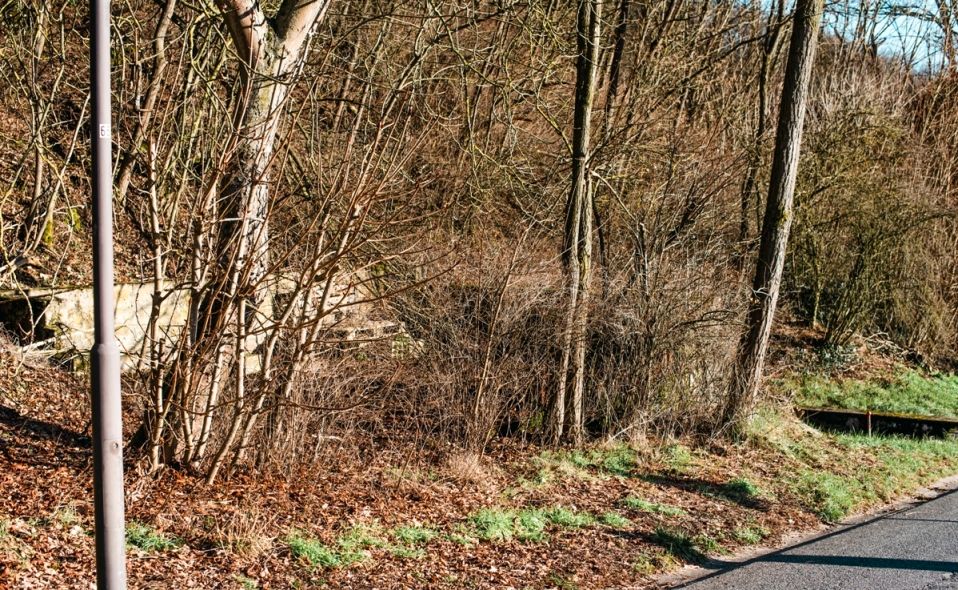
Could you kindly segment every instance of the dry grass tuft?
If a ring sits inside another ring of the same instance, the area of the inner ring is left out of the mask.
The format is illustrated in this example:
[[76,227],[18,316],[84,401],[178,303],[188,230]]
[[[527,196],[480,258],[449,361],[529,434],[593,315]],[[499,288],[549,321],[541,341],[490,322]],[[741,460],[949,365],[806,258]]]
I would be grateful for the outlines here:
[[268,533],[278,530],[275,517],[266,513],[254,504],[250,504],[236,510],[208,517],[207,521],[209,538],[214,544],[232,551],[241,556],[255,559],[271,551],[275,537]]
[[450,479],[458,483],[463,483],[476,484],[490,480],[489,468],[483,464],[482,456],[473,452],[457,452],[449,456],[446,460],[444,467],[444,475]]

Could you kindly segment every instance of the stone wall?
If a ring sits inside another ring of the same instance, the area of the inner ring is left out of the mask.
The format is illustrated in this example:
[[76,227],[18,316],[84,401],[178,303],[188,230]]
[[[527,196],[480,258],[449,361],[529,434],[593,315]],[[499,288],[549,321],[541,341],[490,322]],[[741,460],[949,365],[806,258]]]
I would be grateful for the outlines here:
[[[29,354],[55,356],[74,361],[73,366],[83,366],[94,341],[93,304],[92,288],[70,288],[66,289],[34,289],[0,292],[0,323],[17,338],[23,351]],[[124,284],[114,287],[116,336],[122,353],[123,370],[128,371],[140,370],[148,365],[150,320],[153,313],[154,283]],[[398,322],[372,318],[371,309],[361,276],[354,275],[334,285],[327,300],[324,323],[344,340],[360,340],[391,336],[404,331]],[[161,341],[163,350],[173,351],[189,319],[191,293],[189,289],[176,287],[173,282],[165,281],[160,284],[161,298],[156,320],[157,338]],[[318,286],[306,292],[296,292],[294,280],[280,278],[272,282],[270,290],[279,307],[289,305],[318,305],[322,291]],[[271,300],[260,312],[262,316],[254,322],[258,326],[247,347],[250,358],[246,365],[253,373],[258,369],[258,356],[256,352],[274,315],[273,304]]]

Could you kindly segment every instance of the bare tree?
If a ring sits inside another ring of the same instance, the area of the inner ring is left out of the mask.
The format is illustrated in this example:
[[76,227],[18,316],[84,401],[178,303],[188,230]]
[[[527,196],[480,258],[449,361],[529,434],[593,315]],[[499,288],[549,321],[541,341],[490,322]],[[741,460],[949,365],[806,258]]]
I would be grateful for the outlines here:
[[[303,66],[310,34],[329,8],[330,0],[284,1],[272,17],[267,17],[258,1],[224,0],[218,2],[229,30],[239,69],[239,92],[233,99],[228,139],[211,161],[212,176],[203,179],[203,191],[194,208],[192,227],[192,311],[186,344],[166,378],[168,393],[154,375],[152,408],[143,424],[149,435],[152,467],[172,457],[195,462],[204,458],[210,441],[212,415],[227,384],[237,389],[238,416],[246,416],[246,356],[253,340],[262,341],[262,335],[253,333],[272,319],[266,305],[269,295],[266,278],[270,264],[269,245],[270,175],[276,159],[274,145],[282,123],[288,95]],[[147,137],[163,82],[167,33],[176,5],[167,1],[154,34],[154,72],[147,94],[145,114],[138,119],[132,146],[135,152]],[[213,366],[206,375],[205,400],[187,403],[198,386],[197,377],[209,369],[200,357],[212,348]],[[121,193],[130,185],[133,151],[121,163],[119,177]],[[170,428],[179,432],[177,446],[183,450],[159,452]],[[156,167],[151,162],[150,193],[156,201]],[[174,403],[183,411],[174,414],[174,424],[165,424]],[[239,432],[238,425],[227,436],[227,448]],[[187,86],[193,78],[192,72],[187,77]]]
[[599,52],[601,8],[601,0],[580,0],[578,4],[576,78],[572,149],[572,183],[567,202],[563,259],[567,273],[569,304],[560,370],[560,382],[554,406],[553,437],[557,441],[562,437],[565,424],[565,409],[567,393],[571,392],[572,417],[570,429],[575,444],[581,443],[584,424],[586,330],[588,319],[589,292],[592,272],[593,190],[589,169],[591,153],[591,125]]
[[753,408],[760,385],[783,273],[789,232],[793,216],[793,203],[807,101],[823,8],[823,0],[799,0],[795,13],[785,74],[769,189],[751,298],[746,320],[747,329],[741,341],[729,393],[721,419],[721,426],[739,431]]

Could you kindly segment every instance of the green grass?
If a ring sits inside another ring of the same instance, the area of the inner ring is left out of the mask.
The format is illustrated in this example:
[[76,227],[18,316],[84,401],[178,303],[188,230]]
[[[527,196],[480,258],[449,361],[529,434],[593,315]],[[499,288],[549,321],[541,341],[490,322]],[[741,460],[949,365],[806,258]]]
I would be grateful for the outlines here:
[[752,499],[760,497],[763,493],[757,484],[745,478],[736,478],[721,486],[724,493],[730,497],[741,499]]
[[695,547],[699,549],[704,554],[727,554],[728,550],[721,544],[720,540],[707,533],[701,533],[692,537],[692,541]]
[[572,452],[547,450],[540,453],[534,462],[539,468],[532,481],[522,480],[523,487],[539,487],[549,485],[564,479],[575,479],[588,480],[595,477],[591,470],[591,465],[585,454],[577,451]]
[[368,550],[372,548],[389,548],[389,543],[385,538],[382,530],[377,524],[356,524],[347,530],[337,538],[336,544],[341,554],[347,556],[346,561],[360,561],[369,557]]
[[344,565],[340,555],[332,548],[324,544],[319,540],[304,536],[299,531],[294,531],[285,539],[292,555],[297,559],[306,563],[312,566],[317,566],[327,568],[334,568]]
[[624,443],[610,446],[595,448],[585,451],[545,451],[539,455],[538,462],[543,468],[536,474],[536,480],[543,483],[552,482],[554,473],[568,477],[583,479],[592,478],[594,472],[606,476],[631,477],[639,466],[636,451]]
[[548,508],[536,508],[516,509],[488,508],[480,510],[468,518],[468,535],[461,535],[465,541],[471,537],[488,542],[505,542],[514,539],[524,542],[541,542],[546,540],[548,527],[572,529],[577,529],[595,524],[596,518],[590,514],[573,510],[562,506]]
[[687,513],[680,508],[667,504],[653,502],[634,496],[629,496],[622,500],[622,505],[632,510],[651,513],[671,517],[685,516]]
[[295,558],[313,567],[332,568],[346,567],[371,558],[368,548],[379,547],[388,547],[388,543],[378,536],[376,528],[365,525],[357,525],[347,531],[338,538],[334,546],[327,545],[317,539],[307,536],[300,531],[294,530],[286,537],[285,542]]
[[878,466],[861,466],[856,471],[854,480],[861,488],[861,496],[867,500],[887,502],[902,494],[946,476],[953,475],[956,470],[955,461],[958,456],[958,439],[919,439],[895,436],[887,437],[870,437],[866,435],[840,435],[835,438],[841,445],[852,452],[865,453],[878,460]]
[[[853,434],[821,433],[783,413],[767,409],[759,412],[750,425],[750,441],[792,462],[784,481],[789,491],[797,496],[805,507],[826,522],[838,522],[855,512],[893,500],[920,487],[958,472],[958,440]],[[779,382],[777,387],[791,391],[799,403],[816,406],[833,406],[851,409],[958,417],[958,375],[925,375],[916,371],[903,371],[888,380],[832,380],[820,375],[806,376],[796,380]]]
[[809,438],[808,434],[811,428],[806,426],[791,413],[786,414],[773,408],[759,408],[748,424],[747,437],[752,444],[761,447],[770,452],[802,463],[817,462],[818,456],[824,452],[824,448],[815,440]]
[[755,545],[760,543],[770,534],[768,530],[760,525],[753,524],[737,527],[732,530],[732,537],[739,542],[745,545]]
[[635,451],[631,448],[625,445],[617,445],[603,451],[599,462],[601,469],[608,473],[619,476],[626,477],[632,475],[637,467],[638,463]]
[[799,497],[804,505],[826,522],[834,523],[861,509],[891,501],[900,496],[958,471],[958,439],[920,439],[904,437],[840,434],[828,436],[825,440],[834,443],[831,450],[820,441],[794,442],[795,447],[804,445],[800,455],[807,457],[803,462],[807,467],[798,470],[787,482],[788,487]]
[[[371,549],[381,549],[401,558],[410,558],[419,559],[426,555],[425,546],[440,534],[432,528],[415,523],[396,527],[387,534],[377,524],[357,524],[341,534],[333,544],[326,544],[317,539],[309,537],[300,531],[294,530],[286,537],[285,542],[293,556],[313,567],[332,568],[346,567],[372,558]],[[390,535],[396,542],[392,543],[387,539]]]
[[536,509],[527,509],[519,512],[515,517],[514,524],[516,537],[521,541],[526,542],[540,542],[546,540],[546,529],[549,523],[548,519],[544,511]]
[[618,513],[609,511],[601,515],[599,519],[602,524],[617,529],[624,529],[633,525],[632,521]]
[[673,473],[680,474],[688,472],[693,463],[693,456],[690,450],[687,446],[680,444],[673,444],[666,447],[663,452],[666,465],[668,470]]
[[786,386],[796,390],[796,401],[802,405],[821,407],[832,407],[863,411],[875,411],[906,414],[928,415],[958,419],[958,375],[939,374],[927,376],[915,371],[904,371],[886,381],[862,380],[850,380],[837,381],[821,376],[806,376],[796,383],[787,383]]
[[420,559],[426,556],[426,551],[423,547],[439,536],[438,532],[432,528],[417,524],[396,527],[392,532],[392,536],[398,543],[390,545],[384,545],[392,555],[405,559]]
[[420,545],[427,544],[437,536],[438,532],[433,529],[424,526],[416,525],[408,525],[395,528],[393,532],[394,538],[399,542],[405,545]]
[[483,541],[492,542],[510,541],[514,535],[514,511],[488,508],[480,510],[468,518],[476,536]]
[[850,478],[844,477],[821,471],[806,470],[800,473],[795,487],[795,491],[808,507],[825,522],[834,523],[839,521],[849,514],[856,504],[856,483]]
[[561,506],[557,506],[547,510],[544,515],[548,522],[559,527],[575,529],[585,527],[595,523],[595,518],[590,514],[569,509]]
[[146,524],[134,521],[127,524],[126,531],[126,541],[128,546],[134,547],[148,553],[175,549],[183,545],[182,541],[174,537],[166,535],[155,530]]

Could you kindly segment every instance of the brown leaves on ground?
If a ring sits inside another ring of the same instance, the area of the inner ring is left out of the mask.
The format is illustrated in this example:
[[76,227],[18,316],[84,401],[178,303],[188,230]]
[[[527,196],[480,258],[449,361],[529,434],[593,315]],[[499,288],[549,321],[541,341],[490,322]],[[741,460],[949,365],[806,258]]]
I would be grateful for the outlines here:
[[[453,451],[413,462],[409,448],[329,450],[325,463],[289,476],[239,475],[208,488],[198,479],[172,469],[147,478],[130,472],[127,484],[127,517],[161,539],[177,540],[162,550],[129,549],[130,588],[302,588],[387,589],[438,588],[555,589],[646,588],[655,585],[649,575],[709,552],[716,555],[741,547],[743,525],[760,532],[764,543],[773,543],[785,532],[814,527],[819,522],[774,482],[790,466],[772,453],[748,446],[724,446],[690,452],[677,464],[653,446],[638,455],[628,474],[613,473],[586,455],[543,453],[539,447],[506,441],[480,456]],[[86,383],[50,367],[27,366],[4,354],[0,363],[0,525],[0,588],[90,588],[94,578],[90,442],[85,427]],[[331,547],[356,524],[374,527],[384,539],[395,527],[419,524],[438,533],[428,542],[398,552],[395,540],[365,548],[367,558],[343,567],[311,566],[293,555],[285,539],[294,530]],[[549,526],[541,541],[483,541],[470,526],[470,516],[483,509],[546,510],[559,506],[594,519],[588,526]],[[724,492],[727,483],[743,476],[742,468],[768,494],[747,500]],[[662,512],[629,508],[628,498],[670,508]],[[618,526],[607,524],[611,512],[627,519]]]

